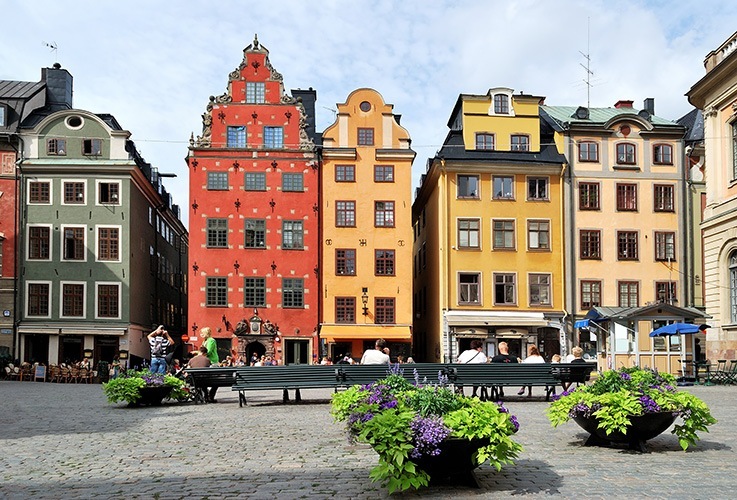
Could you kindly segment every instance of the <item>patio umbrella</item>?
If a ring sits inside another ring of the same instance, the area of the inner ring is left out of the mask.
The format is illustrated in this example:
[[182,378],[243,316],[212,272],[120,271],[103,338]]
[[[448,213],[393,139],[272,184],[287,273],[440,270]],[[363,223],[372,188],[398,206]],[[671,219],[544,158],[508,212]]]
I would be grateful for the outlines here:
[[690,324],[679,322],[668,324],[652,331],[649,335],[651,337],[656,337],[686,334],[696,334],[710,327],[705,324],[700,325]]

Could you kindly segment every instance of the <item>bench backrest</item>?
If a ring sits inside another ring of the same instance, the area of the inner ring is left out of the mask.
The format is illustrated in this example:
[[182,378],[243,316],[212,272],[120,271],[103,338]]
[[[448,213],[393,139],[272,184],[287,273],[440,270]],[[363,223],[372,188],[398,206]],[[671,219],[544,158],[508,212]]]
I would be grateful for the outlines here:
[[596,363],[566,363],[564,364],[553,364],[552,373],[554,377],[563,382],[570,382],[583,383],[589,380],[591,372],[596,369]]

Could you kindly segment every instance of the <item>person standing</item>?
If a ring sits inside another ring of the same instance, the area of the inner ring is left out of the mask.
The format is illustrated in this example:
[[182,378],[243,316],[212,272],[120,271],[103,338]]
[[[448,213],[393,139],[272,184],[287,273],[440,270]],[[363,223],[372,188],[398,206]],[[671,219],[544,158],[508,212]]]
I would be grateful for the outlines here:
[[[500,342],[498,345],[498,349],[499,353],[492,358],[491,363],[519,363],[516,357],[509,355],[508,346],[507,342]],[[503,386],[497,386],[492,388],[492,398],[495,398],[496,395],[501,398],[505,397],[504,396]]]
[[386,341],[380,338],[376,340],[374,349],[370,349],[366,350],[362,357],[360,364],[386,364],[390,363],[390,359],[386,345]]
[[[483,348],[483,342],[477,339],[471,341],[470,349],[466,350],[459,355],[457,362],[463,364],[468,364],[487,363],[488,359],[486,355],[482,352]],[[478,386],[474,384],[473,388],[472,397],[477,397]],[[486,399],[486,392],[485,388],[482,388],[481,395],[482,399]]]
[[[201,347],[205,347],[207,350],[206,355],[210,362],[211,366],[217,366],[219,362],[219,357],[217,351],[217,344],[215,340],[211,335],[211,329],[208,327],[204,327],[200,332],[202,339]],[[207,402],[216,403],[215,397],[218,387],[211,387],[208,392],[206,390]]]
[[153,373],[158,373],[165,374],[167,366],[166,361],[166,354],[169,347],[174,345],[174,342],[162,325],[159,325],[157,329],[151,332],[148,337],[151,353],[151,360],[150,371]]

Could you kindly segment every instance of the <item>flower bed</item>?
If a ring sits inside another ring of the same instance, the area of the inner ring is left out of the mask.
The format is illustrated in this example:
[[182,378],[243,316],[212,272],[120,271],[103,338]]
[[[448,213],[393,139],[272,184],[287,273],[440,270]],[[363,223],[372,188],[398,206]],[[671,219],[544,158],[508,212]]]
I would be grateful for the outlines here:
[[498,470],[518,456],[521,446],[510,438],[519,428],[516,418],[500,405],[462,396],[445,386],[447,379],[433,385],[420,384],[416,371],[414,385],[395,372],[385,378],[367,386],[355,386],[332,396],[332,413],[336,421],[346,421],[350,439],[371,445],[379,455],[379,463],[370,473],[371,480],[387,484],[390,492],[428,486],[430,478],[429,470],[438,475],[443,468],[428,464],[427,457],[444,458],[444,444],[452,440],[474,441],[478,444],[471,449],[469,462],[474,468],[488,460]]
[[170,399],[186,399],[186,390],[184,381],[171,375],[153,373],[147,370],[143,371],[133,371],[129,371],[108,382],[103,384],[103,390],[107,398],[108,402],[113,403],[124,401],[133,406],[139,403],[142,397],[142,390],[149,388],[162,388],[167,387],[170,391],[166,397]]
[[609,441],[617,441],[619,436],[627,436],[635,417],[651,414],[670,414],[681,418],[683,423],[675,426],[672,432],[678,436],[680,445],[684,451],[698,440],[697,432],[703,431],[708,432],[708,426],[716,423],[707,405],[691,393],[677,390],[675,378],[671,375],[637,367],[606,371],[591,386],[581,386],[563,393],[552,402],[547,412],[551,423],[555,427],[571,419],[585,420],[594,418],[598,429],[604,432],[602,438],[610,437]]

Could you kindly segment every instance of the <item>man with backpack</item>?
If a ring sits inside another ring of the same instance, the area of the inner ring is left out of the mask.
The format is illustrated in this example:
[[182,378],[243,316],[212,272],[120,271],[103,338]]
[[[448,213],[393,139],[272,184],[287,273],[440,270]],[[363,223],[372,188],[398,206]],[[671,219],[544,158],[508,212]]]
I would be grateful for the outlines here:
[[151,362],[150,369],[152,373],[158,373],[165,374],[167,366],[166,357],[168,348],[174,345],[174,342],[162,325],[159,325],[159,327],[148,335],[148,337],[151,353]]

